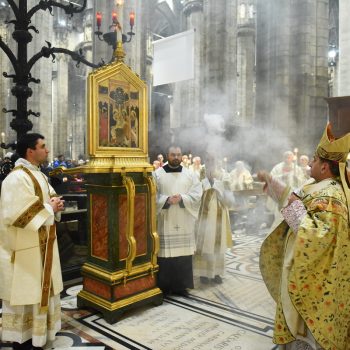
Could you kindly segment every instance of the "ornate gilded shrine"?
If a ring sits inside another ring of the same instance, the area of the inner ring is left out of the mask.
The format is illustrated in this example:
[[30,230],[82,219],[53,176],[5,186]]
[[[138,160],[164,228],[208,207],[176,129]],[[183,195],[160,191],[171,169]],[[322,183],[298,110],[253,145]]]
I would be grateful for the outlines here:
[[147,303],[161,304],[163,299],[161,291],[156,285],[156,278],[158,270],[157,255],[159,244],[155,220],[156,212],[155,203],[156,189],[152,174],[153,167],[148,163],[147,116],[147,95],[145,83],[120,60],[94,70],[89,76],[88,87],[88,107],[89,113],[88,130],[90,165],[64,171],[84,173],[88,200],[88,257],[82,268],[83,289],[78,295],[78,307],[89,306],[102,312],[107,322],[114,323],[125,310]]

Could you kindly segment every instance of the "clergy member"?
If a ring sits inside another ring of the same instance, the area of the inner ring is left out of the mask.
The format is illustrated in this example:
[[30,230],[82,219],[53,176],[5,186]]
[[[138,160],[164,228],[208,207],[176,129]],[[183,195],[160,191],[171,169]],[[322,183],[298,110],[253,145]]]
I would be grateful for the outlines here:
[[333,138],[328,125],[317,148],[311,167],[311,180],[299,190],[294,190],[292,194],[289,188],[267,173],[261,171],[257,176],[267,184],[267,191],[284,206],[282,213],[284,220],[266,239],[263,243],[260,256],[260,267],[266,286],[277,304],[273,342],[281,345],[280,349],[305,349],[348,350],[350,342],[349,332],[350,298],[350,238],[349,219],[350,191],[346,171],[346,158],[350,148],[350,133],[338,139]]
[[[297,164],[294,153],[290,151],[286,151],[283,155],[283,161],[279,163],[273,167],[270,174],[273,178],[277,179],[286,185],[293,188],[300,187],[306,180],[303,172]],[[274,214],[274,221],[272,225],[272,229],[276,227],[283,219],[282,215],[280,213],[280,208],[277,203],[272,200],[268,198],[266,205],[269,210]]]
[[246,167],[243,161],[236,161],[234,169],[230,172],[230,183],[231,181],[230,187],[232,191],[242,190],[249,189],[253,189],[253,182],[254,182],[250,172]]
[[194,230],[195,222],[197,218],[202,194],[202,186],[195,174],[186,168],[181,166],[182,155],[180,146],[171,146],[168,150],[168,163],[161,168],[157,169],[154,174],[157,185],[158,232],[160,240],[160,249],[158,255],[159,272],[158,277],[158,285],[162,291],[166,294],[172,293],[184,296],[188,295],[187,288],[193,288],[193,280],[192,259],[195,249],[195,241]]
[[64,208],[64,201],[57,197],[46,176],[40,170],[40,164],[46,161],[49,153],[43,135],[32,133],[23,136],[18,142],[16,147],[19,157],[12,172],[3,180],[0,207],[0,297],[2,301],[2,341],[12,341],[14,349],[41,349],[48,341],[52,341],[61,327],[60,294],[63,288],[59,256],[54,222]]
[[217,284],[221,284],[225,269],[225,254],[228,248],[232,247],[232,235],[229,214],[229,208],[235,204],[234,198],[230,189],[230,185],[229,181],[223,181],[217,178],[218,173],[215,172],[214,158],[210,157],[206,157],[206,176],[202,181],[204,191],[200,208],[198,222],[196,226],[196,253],[194,256],[194,274],[200,277],[201,283],[206,284],[213,282]]

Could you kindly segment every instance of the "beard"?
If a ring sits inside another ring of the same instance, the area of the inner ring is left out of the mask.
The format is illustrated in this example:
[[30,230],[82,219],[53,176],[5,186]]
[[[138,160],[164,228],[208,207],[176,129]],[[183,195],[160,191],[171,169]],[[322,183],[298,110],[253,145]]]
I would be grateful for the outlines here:
[[175,160],[168,160],[168,164],[172,167],[178,167],[180,165],[181,161],[177,159],[173,159]]

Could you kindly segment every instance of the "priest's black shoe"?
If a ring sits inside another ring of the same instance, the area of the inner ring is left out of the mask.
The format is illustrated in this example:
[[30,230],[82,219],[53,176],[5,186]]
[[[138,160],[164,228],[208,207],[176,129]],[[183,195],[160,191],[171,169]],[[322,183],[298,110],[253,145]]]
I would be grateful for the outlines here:
[[168,296],[172,294],[171,290],[167,289],[161,289],[162,292],[164,297]]
[[219,275],[215,275],[213,279],[212,278],[213,282],[215,282],[217,284],[222,284],[222,282],[223,282],[221,277]]
[[187,298],[189,297],[189,294],[187,290],[186,289],[184,290],[173,291],[173,294]]
[[32,348],[32,339],[30,339],[23,343],[13,342],[12,345],[13,349],[16,350],[31,350]]
[[200,282],[203,284],[209,284],[209,282],[210,282],[208,277],[202,276],[200,276]]

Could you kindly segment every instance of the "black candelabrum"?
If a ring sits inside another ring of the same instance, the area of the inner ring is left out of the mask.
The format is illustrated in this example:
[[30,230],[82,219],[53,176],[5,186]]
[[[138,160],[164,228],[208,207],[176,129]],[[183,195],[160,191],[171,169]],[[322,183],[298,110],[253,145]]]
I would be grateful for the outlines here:
[[[133,30],[135,19],[135,15],[134,11],[130,12],[129,17],[130,31],[125,34],[123,33],[121,21],[118,19],[118,15],[117,11],[112,11],[112,22],[109,28],[110,32],[104,33],[100,30],[102,22],[102,13],[97,11],[96,16],[96,21],[97,29],[94,33],[100,40],[105,42],[113,48],[114,52],[113,56],[111,60],[119,59],[123,57],[123,52],[116,52],[118,45],[130,42],[135,34]],[[117,0],[117,4],[121,5],[123,4],[123,0]],[[120,10],[122,14],[122,6],[120,6]],[[117,36],[120,32],[119,37]]]
[[[2,73],[4,77],[13,79],[14,85],[10,92],[17,98],[17,109],[9,109],[3,108],[3,113],[12,113],[14,118],[10,123],[11,128],[17,132],[17,139],[32,129],[33,123],[27,118],[31,115],[39,117],[40,113],[27,109],[27,99],[32,96],[32,90],[29,86],[29,83],[39,84],[41,80],[33,78],[30,71],[36,63],[43,57],[47,58],[52,57],[53,63],[55,59],[55,54],[62,53],[70,56],[78,65],[82,63],[88,66],[95,68],[102,66],[104,62],[97,64],[92,63],[86,60],[83,55],[81,50],[76,52],[63,48],[52,47],[51,43],[46,41],[47,45],[29,59],[28,58],[28,45],[33,39],[31,32],[39,33],[38,29],[32,24],[32,17],[40,10],[44,11],[48,10],[52,16],[53,6],[64,10],[66,14],[72,16],[76,13],[82,12],[86,8],[87,0],[83,0],[82,5],[70,3],[66,5],[50,0],[40,0],[37,5],[28,10],[27,7],[27,0],[7,0],[12,12],[12,14],[15,18],[6,23],[15,25],[11,36],[17,43],[17,56],[0,36],[0,47],[10,60],[14,72],[11,75],[6,72]],[[12,144],[7,145],[1,141],[0,148],[9,148]]]

